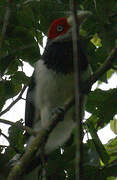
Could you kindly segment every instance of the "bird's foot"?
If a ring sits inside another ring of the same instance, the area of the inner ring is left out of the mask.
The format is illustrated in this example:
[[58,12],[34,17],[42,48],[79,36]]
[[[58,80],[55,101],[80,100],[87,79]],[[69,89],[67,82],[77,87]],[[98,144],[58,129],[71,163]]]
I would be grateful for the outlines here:
[[19,153],[17,154],[8,162],[8,166],[12,167],[20,163],[19,162],[19,161],[22,156],[23,155]]
[[57,114],[59,119],[62,121],[64,118],[64,107],[60,106],[62,107],[57,107],[53,109],[52,113],[52,117],[54,114]]

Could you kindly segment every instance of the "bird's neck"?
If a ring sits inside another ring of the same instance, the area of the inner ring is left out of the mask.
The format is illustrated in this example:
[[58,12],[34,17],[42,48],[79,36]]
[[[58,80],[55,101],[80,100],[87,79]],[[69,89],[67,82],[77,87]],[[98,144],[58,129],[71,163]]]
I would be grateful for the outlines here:
[[[45,64],[48,68],[53,70],[57,72],[58,73],[64,73],[62,74],[72,73],[73,71],[73,46],[72,41],[56,42],[48,40],[46,47],[42,56],[43,61],[44,59]],[[78,52],[79,56],[78,58],[80,62],[81,70],[81,71],[85,71],[88,65],[88,62],[85,54],[84,54],[80,43],[78,41]]]

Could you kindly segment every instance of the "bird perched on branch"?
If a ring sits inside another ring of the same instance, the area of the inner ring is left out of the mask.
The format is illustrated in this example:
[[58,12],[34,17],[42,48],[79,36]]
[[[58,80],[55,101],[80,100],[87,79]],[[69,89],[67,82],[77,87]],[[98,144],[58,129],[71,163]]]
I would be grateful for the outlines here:
[[[52,114],[62,107],[65,101],[74,94],[74,76],[73,59],[73,55],[72,30],[72,25],[73,17],[71,16],[67,18],[60,18],[52,22],[49,29],[48,34],[48,40],[43,54],[40,60],[36,64],[34,73],[32,79],[31,83],[28,90],[26,100],[25,121],[25,125],[31,127],[36,130],[40,130],[42,128],[48,128],[52,119]],[[50,135],[49,134],[48,140],[45,146],[45,151],[47,154],[49,153],[67,141],[76,125],[74,115],[74,108],[71,108],[69,112],[65,116],[63,120],[59,122]],[[87,58],[81,44],[80,40],[78,40],[78,60],[80,65],[81,73],[81,79],[87,79],[90,73],[89,67],[88,63]],[[88,16],[89,12],[82,11],[78,13],[78,22],[81,23]],[[30,137],[28,143],[32,142],[33,137]]]

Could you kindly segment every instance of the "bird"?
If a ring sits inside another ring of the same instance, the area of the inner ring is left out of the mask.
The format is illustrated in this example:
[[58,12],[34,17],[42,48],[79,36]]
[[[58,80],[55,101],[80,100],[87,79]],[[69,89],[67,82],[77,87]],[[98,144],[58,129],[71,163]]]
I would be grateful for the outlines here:
[[[72,34],[73,16],[71,15],[68,17],[61,17],[53,21],[50,26],[48,32],[48,38],[46,46],[44,51],[40,59],[36,63],[34,72],[28,89],[26,98],[25,115],[25,125],[35,130],[39,131],[43,128],[47,129],[52,121],[52,114],[59,110],[61,110],[63,106],[65,101],[70,97],[74,95],[75,91],[74,90],[74,78],[73,55],[73,49]],[[70,137],[74,128],[76,127],[76,123],[74,117],[75,111],[73,106],[69,111],[57,125],[54,129],[50,134],[48,138],[47,142],[45,146],[45,152],[47,155],[65,143]],[[84,80],[90,76],[91,72],[86,54],[82,46],[82,43],[78,39],[78,59],[80,63],[81,75],[81,79]],[[89,12],[82,11],[77,13],[78,19],[81,24],[84,19],[89,15]],[[34,138],[33,136],[28,138],[27,144],[30,145]],[[84,97],[86,96],[84,93]],[[85,104],[85,97],[84,102]]]

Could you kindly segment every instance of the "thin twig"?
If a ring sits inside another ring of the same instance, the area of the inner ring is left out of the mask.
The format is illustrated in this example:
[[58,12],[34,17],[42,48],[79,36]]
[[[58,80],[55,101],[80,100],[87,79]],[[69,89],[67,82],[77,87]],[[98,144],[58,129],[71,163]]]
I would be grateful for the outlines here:
[[26,101],[26,99],[22,97],[21,99],[25,101]]
[[81,82],[81,73],[80,64],[79,55],[78,46],[79,32],[79,28],[80,24],[79,20],[77,16],[75,5],[75,1],[73,0],[71,0],[71,7],[73,18],[73,27],[72,31],[73,47],[73,53],[74,71],[75,89],[75,112],[76,116],[75,116],[77,124],[77,136],[76,153],[76,180],[80,180],[81,179],[82,165],[81,159],[82,159],[82,141],[82,112],[83,108],[82,103],[82,99],[80,86]]
[[11,126],[15,124],[15,123],[5,119],[0,119],[0,123],[2,123],[6,124],[11,125]]
[[1,116],[10,110],[21,98],[22,100],[22,96],[27,87],[25,84],[21,91],[19,95],[16,99],[16,100],[11,103],[6,109],[1,112],[0,111],[0,116]]
[[5,14],[4,19],[2,30],[1,34],[0,47],[0,54],[1,56],[1,51],[3,42],[5,38],[6,31],[9,23],[10,13],[11,12],[10,7],[11,0],[8,0],[8,1]]
[[1,130],[0,135],[2,135],[9,143],[9,139],[4,133],[3,134]]

